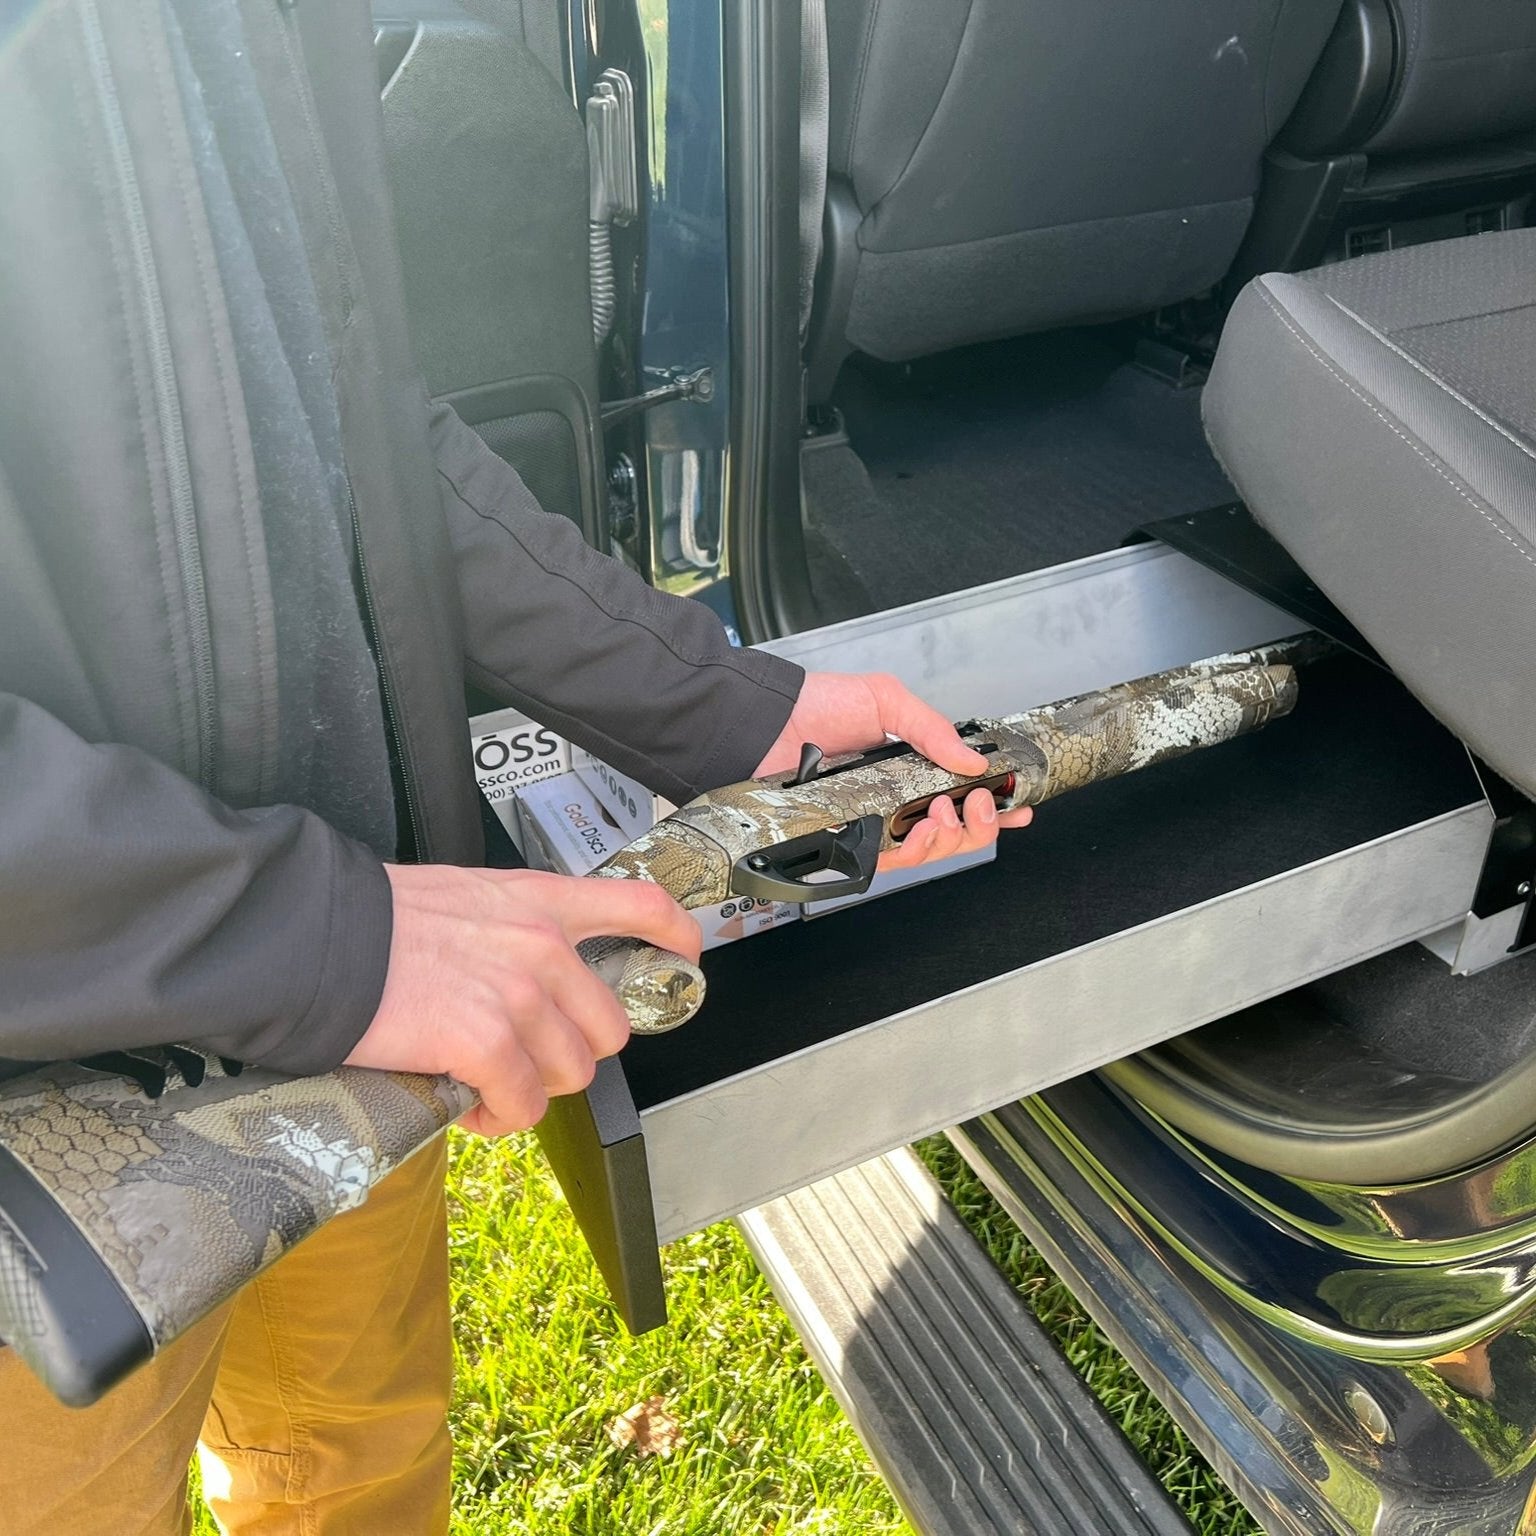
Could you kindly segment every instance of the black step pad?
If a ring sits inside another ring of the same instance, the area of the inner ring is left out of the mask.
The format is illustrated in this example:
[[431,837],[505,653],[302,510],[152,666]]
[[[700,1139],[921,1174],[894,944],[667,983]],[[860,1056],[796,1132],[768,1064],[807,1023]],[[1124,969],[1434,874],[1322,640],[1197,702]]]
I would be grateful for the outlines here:
[[1124,1437],[960,1220],[916,1156],[903,1149],[748,1212],[738,1222],[757,1260],[912,1524],[922,1536],[993,1536],[999,1532],[1073,1536],[1102,1532],[1186,1536],[1190,1528]]

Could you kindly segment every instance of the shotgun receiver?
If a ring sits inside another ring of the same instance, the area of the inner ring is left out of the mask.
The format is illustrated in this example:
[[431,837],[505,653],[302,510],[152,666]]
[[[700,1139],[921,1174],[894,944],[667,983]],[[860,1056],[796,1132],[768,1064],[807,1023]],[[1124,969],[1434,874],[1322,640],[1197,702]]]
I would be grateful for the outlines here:
[[[367,1198],[370,1187],[474,1104],[472,1091],[451,1079],[350,1068],[302,1079],[169,1046],[41,1068],[0,1084],[0,1334],[63,1401],[84,1406],[222,1302],[305,1235]],[[952,775],[900,743],[830,759],[808,744],[796,771],[705,793],[626,848],[590,877],[653,880],[690,908],[735,895],[801,902],[863,891],[873,877],[879,852],[898,844],[940,794],[958,801],[981,785],[1005,811],[1232,739],[1291,711],[1296,697],[1295,663],[1318,642],[1307,639],[1216,658],[1002,719],[967,722],[960,734],[988,760],[975,777]],[[612,938],[579,945],[583,959],[617,990],[638,1032],[670,1029],[692,1017],[704,998],[699,968],[631,939]]]

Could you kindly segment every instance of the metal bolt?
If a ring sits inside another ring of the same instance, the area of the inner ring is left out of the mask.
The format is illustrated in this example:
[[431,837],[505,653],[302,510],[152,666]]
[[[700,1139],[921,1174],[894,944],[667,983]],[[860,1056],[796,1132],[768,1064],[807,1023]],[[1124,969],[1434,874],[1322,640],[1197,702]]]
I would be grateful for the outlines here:
[[1357,1384],[1345,1392],[1345,1404],[1366,1433],[1376,1444],[1387,1445],[1396,1438],[1382,1406],[1367,1389]]
[[1516,895],[1523,899],[1528,898],[1532,895],[1533,886],[1531,881],[1527,880],[1520,883],[1516,890]]
[[756,855],[749,858],[748,862],[749,868],[759,872],[767,869],[769,865],[769,861],[765,855]]
[[625,499],[632,499],[636,490],[636,471],[634,463],[628,454],[620,453],[609,468],[608,481],[610,489],[615,495]]

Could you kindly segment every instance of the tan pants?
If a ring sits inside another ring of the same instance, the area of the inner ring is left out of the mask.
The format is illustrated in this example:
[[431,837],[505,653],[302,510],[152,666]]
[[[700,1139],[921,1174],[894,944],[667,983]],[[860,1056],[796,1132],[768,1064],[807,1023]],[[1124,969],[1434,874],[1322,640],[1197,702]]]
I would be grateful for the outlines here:
[[451,1450],[446,1421],[451,1382],[443,1144],[439,1141],[381,1184],[364,1206],[335,1220],[278,1262],[238,1297],[89,1409],[73,1410],[58,1405],[9,1351],[0,1350],[0,1531],[55,1536],[167,1536],[190,1529],[186,1500],[187,1469],[194,1446],[199,1446],[205,1494],[224,1531],[242,1536],[397,1536],[442,1532],[447,1528]]

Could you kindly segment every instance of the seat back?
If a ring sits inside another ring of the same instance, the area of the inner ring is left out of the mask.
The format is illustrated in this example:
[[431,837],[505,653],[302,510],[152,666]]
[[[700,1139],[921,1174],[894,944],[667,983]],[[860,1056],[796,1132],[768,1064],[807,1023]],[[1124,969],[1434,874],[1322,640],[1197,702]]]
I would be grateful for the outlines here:
[[1536,7],[1523,0],[1391,0],[1399,64],[1392,98],[1367,139],[1357,148],[1372,155],[1441,149],[1536,128]]
[[537,0],[376,0],[373,7],[383,100],[384,131],[415,356],[432,397],[448,400],[489,446],[517,470],[546,510],[571,517],[594,543],[604,544],[598,377],[588,265],[588,155],[585,125],[571,97],[552,6]]
[[1122,0],[828,0],[831,93],[830,167],[858,211],[857,221],[828,219],[828,240],[857,236],[844,331],[848,343],[879,358],[900,359],[982,339],[1145,311],[1190,296],[1220,279],[1237,248],[1250,216],[1263,151],[1288,116],[1332,28],[1341,0],[1165,0],[1130,6]]

